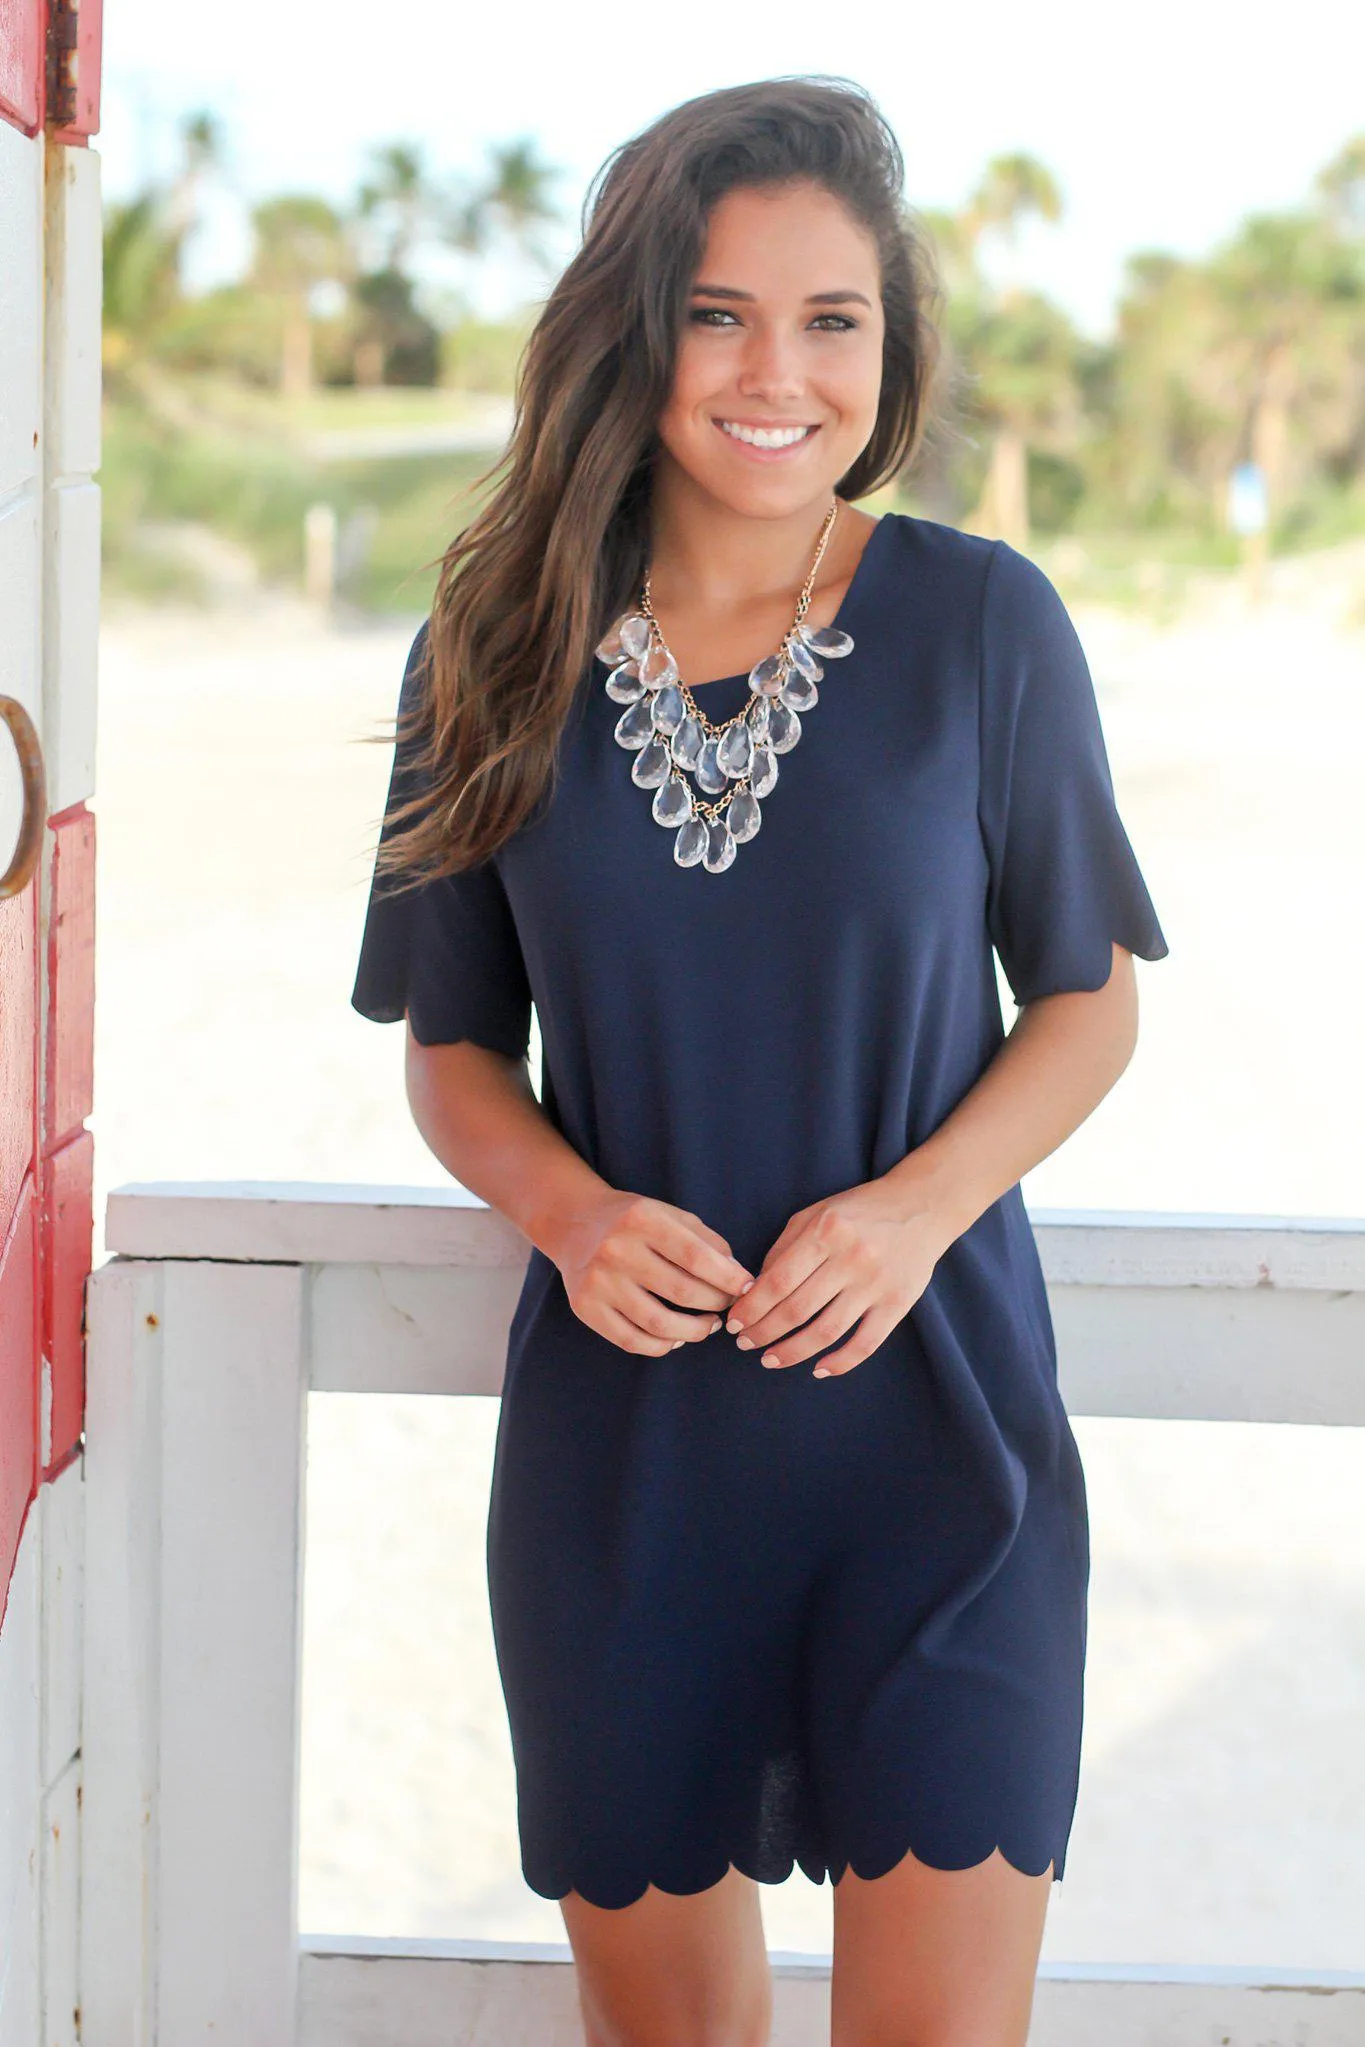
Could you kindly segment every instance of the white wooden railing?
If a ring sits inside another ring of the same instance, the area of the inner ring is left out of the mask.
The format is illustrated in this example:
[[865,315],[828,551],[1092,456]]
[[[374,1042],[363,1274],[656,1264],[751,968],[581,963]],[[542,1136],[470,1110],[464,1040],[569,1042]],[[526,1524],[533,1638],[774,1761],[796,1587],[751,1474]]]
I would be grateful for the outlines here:
[[[106,1240],[113,1255],[89,1280],[81,1946],[82,2038],[88,2047],[578,2047],[581,2035],[568,1946],[299,1937],[296,1906],[303,1481],[307,1391],[495,1394],[528,1245],[507,1222],[454,1190],[207,1184],[121,1187],[109,1197]],[[1057,1332],[1063,1390],[1072,1414],[1365,1425],[1365,1224],[1300,1218],[1034,1212]],[[1031,2037],[1036,2047],[1357,2047],[1365,2040],[1365,1936],[1360,1974],[1043,1964]],[[776,1955],[775,2047],[823,2047],[828,2037],[829,1957]]]

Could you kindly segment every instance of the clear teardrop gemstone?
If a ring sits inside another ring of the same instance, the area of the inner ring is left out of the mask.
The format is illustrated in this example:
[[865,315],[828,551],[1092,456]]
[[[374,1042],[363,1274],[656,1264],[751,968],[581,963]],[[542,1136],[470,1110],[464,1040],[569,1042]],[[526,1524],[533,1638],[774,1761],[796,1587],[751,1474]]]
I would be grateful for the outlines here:
[[618,618],[610,628],[595,650],[596,658],[609,666],[613,665],[621,661],[626,651],[621,643],[620,628],[623,620]]
[[645,617],[639,614],[626,614],[616,625],[614,629],[625,652],[636,660],[643,657],[649,649],[651,636],[649,622]]
[[726,818],[737,843],[744,843],[753,838],[761,825],[761,806],[750,790],[736,790],[727,809]]
[[674,760],[680,766],[687,769],[694,768],[702,748],[705,736],[701,721],[695,716],[689,714],[673,735],[671,749]]
[[673,850],[674,860],[681,866],[690,867],[702,860],[708,844],[709,828],[705,819],[694,816],[682,824],[676,835]]
[[675,682],[661,686],[652,699],[652,711],[654,727],[662,733],[669,735],[675,732],[687,714],[685,702],[681,690]]
[[755,665],[749,676],[750,689],[761,695],[775,695],[781,686],[786,665],[780,655],[770,655]]
[[717,753],[718,764],[729,778],[737,779],[747,774],[752,760],[753,750],[752,736],[747,723],[742,721],[728,726],[721,737]]
[[782,689],[781,700],[787,707],[796,712],[803,712],[812,710],[819,700],[819,691],[816,683],[804,674],[793,672],[788,678]]
[[767,796],[775,785],[778,777],[778,764],[774,751],[768,746],[756,749],[751,777],[751,788],[755,797],[762,798]]
[[793,666],[803,674],[815,681],[822,679],[824,671],[798,632],[791,635],[785,644]]
[[637,701],[644,693],[645,687],[639,676],[638,666],[633,660],[626,660],[613,670],[606,680],[605,689],[608,696],[619,702],[626,703]]
[[652,704],[648,698],[643,696],[625,711],[617,721],[614,730],[614,735],[618,743],[627,748],[634,749],[644,747],[653,735]]
[[706,794],[713,795],[721,793],[727,786],[728,778],[718,759],[719,739],[713,735],[706,740],[699,754],[695,769],[697,783]]
[[662,645],[652,644],[640,661],[640,674],[647,688],[656,689],[678,680],[678,669],[670,653]]
[[677,827],[693,815],[693,802],[690,789],[681,777],[671,774],[657,788],[651,807],[654,819],[664,827]]
[[764,741],[768,732],[771,713],[774,706],[773,700],[765,697],[756,700],[748,720],[754,741],[756,745]]
[[799,630],[801,640],[818,656],[824,659],[841,659],[853,651],[854,642],[850,634],[833,627],[821,627],[811,628],[803,625]]
[[656,737],[651,739],[637,755],[632,764],[631,772],[632,778],[639,786],[653,788],[658,786],[668,777],[671,767],[671,761],[668,749],[663,740]]
[[707,828],[707,841],[704,854],[704,864],[707,871],[715,873],[723,872],[734,861],[738,843],[724,818],[713,821]]
[[795,746],[801,735],[801,724],[798,716],[783,700],[773,704],[767,739],[767,743],[774,754],[784,754]]

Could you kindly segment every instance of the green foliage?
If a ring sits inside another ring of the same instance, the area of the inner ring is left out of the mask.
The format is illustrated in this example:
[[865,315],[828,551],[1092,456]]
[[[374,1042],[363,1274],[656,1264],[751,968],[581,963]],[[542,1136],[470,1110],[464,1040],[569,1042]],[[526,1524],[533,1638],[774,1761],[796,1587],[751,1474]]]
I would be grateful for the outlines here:
[[494,322],[465,317],[442,336],[442,382],[456,389],[510,395],[514,390],[520,357],[533,325],[529,312],[517,319]]
[[[1177,589],[1180,577],[1240,558],[1224,517],[1228,479],[1236,463],[1254,458],[1268,478],[1274,548],[1324,545],[1365,528],[1365,135],[1337,151],[1300,208],[1251,217],[1203,260],[1144,250],[1130,258],[1113,336],[1100,345],[1080,335],[1060,307],[1018,280],[1018,225],[1061,218],[1064,198],[1046,165],[1020,153],[992,159],[963,207],[920,215],[934,242],[945,292],[940,413],[897,503],[1027,544],[1029,533],[1118,602]],[[111,575],[129,589],[190,588],[195,568],[139,544],[146,522],[200,521],[248,550],[266,575],[298,580],[306,506],[329,502],[353,536],[368,521],[369,543],[347,595],[380,606],[426,602],[438,556],[464,515],[487,457],[436,455],[322,465],[311,437],[366,422],[375,430],[457,422],[460,392],[510,395],[536,311],[487,322],[455,291],[443,309],[418,294],[419,254],[440,248],[471,264],[499,246],[543,266],[556,174],[526,138],[493,147],[479,176],[461,181],[436,177],[419,148],[400,140],[376,150],[350,205],[337,207],[311,193],[279,193],[255,207],[253,260],[242,279],[201,297],[180,286],[181,249],[222,146],[213,121],[202,115],[185,125],[180,170],[165,184],[105,211],[106,537]]]

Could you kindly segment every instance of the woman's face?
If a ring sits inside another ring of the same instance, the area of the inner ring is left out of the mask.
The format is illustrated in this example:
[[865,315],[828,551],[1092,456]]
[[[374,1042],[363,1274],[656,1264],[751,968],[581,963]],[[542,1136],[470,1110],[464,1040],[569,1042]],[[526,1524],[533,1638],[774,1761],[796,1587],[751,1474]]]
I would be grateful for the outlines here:
[[671,461],[700,490],[738,514],[778,518],[827,500],[874,432],[881,386],[884,322],[877,251],[869,233],[826,188],[804,182],[776,188],[737,188],[712,208],[703,254],[680,335],[673,389],[659,422],[664,464]]

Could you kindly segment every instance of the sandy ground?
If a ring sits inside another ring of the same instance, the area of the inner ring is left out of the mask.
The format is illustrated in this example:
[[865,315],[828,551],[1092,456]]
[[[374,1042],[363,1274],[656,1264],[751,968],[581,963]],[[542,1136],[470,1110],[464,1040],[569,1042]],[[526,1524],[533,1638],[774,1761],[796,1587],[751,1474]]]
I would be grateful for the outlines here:
[[[224,615],[111,613],[103,633],[98,773],[97,1262],[106,1191],[128,1179],[274,1178],[432,1184],[444,1176],[407,1121],[399,1033],[358,1019],[347,1003],[389,752],[361,741],[391,718],[413,620],[339,629],[296,606],[260,599]],[[1076,609],[1100,694],[1121,806],[1172,949],[1169,960],[1141,968],[1143,1042],[1121,1085],[1074,1138],[1025,1182],[1029,1205],[1365,1216],[1365,1091],[1359,1082],[1365,727],[1365,549],[1281,569],[1260,609],[1213,585],[1178,626]],[[1362,1966],[1365,1880],[1365,1445],[1349,1431],[1081,1422],[1095,1546],[1085,1771],[1067,1878],[1054,1892],[1045,1951],[1054,1958]],[[309,1930],[562,1939],[558,1907],[527,1892],[518,1872],[511,1760],[488,1627],[482,1545],[494,1403],[330,1397],[312,1401],[303,1748],[302,1920]],[[763,1894],[773,1947],[827,1949],[831,1893],[798,1877]]]

